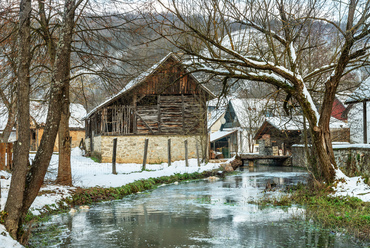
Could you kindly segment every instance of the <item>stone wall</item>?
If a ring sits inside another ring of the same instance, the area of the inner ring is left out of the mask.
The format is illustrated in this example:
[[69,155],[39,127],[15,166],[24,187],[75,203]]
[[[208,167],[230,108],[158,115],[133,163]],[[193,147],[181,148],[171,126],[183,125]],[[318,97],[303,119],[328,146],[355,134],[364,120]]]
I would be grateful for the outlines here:
[[95,136],[93,139],[94,151],[96,151],[100,153],[102,152],[102,141],[103,137],[101,136]]
[[90,151],[90,138],[85,138],[85,146],[87,151]]
[[[370,145],[356,144],[351,144],[349,145],[333,145],[334,154],[338,167],[344,171],[346,175],[351,176],[355,176],[362,175],[368,177],[370,176]],[[304,167],[308,165],[303,145],[294,145],[292,148],[292,162],[293,166]]]
[[[102,158],[102,162],[112,162],[113,144],[113,138],[117,138],[117,163],[143,163],[144,145],[146,137],[149,141],[148,146],[147,163],[158,163],[167,162],[168,158],[168,151],[167,149],[169,137],[171,140],[171,161],[184,160],[185,158],[185,148],[184,141],[188,139],[188,158],[196,158],[196,139],[199,143],[199,156],[202,157],[200,142],[200,136],[174,135],[135,135],[131,136],[94,136],[94,151],[101,153]],[[89,152],[90,149],[90,139],[86,138],[86,147]]]

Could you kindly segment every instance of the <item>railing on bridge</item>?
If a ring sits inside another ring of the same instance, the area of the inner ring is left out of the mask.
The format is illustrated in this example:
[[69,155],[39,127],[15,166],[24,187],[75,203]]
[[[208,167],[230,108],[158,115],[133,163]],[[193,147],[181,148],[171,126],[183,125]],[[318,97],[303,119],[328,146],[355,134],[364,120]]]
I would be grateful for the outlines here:
[[13,143],[0,143],[0,170],[4,170],[6,169],[10,170],[12,169],[13,159]]

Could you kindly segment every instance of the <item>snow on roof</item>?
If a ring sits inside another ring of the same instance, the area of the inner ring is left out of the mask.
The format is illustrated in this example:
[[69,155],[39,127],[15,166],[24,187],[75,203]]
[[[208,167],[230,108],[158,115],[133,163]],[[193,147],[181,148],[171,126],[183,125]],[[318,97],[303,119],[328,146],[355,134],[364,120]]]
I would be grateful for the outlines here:
[[[0,131],[4,130],[6,126],[8,118],[8,110],[4,104],[2,102],[0,105]],[[15,130],[14,126],[12,130]]]
[[[43,125],[46,123],[48,104],[41,101],[35,100],[30,102],[30,113],[32,122],[38,125]],[[72,128],[84,128],[85,124],[82,118],[86,115],[86,111],[84,107],[80,104],[70,103],[70,111],[71,115],[69,121],[69,126]],[[8,111],[5,105],[2,102],[0,105],[0,131],[4,130],[7,123]],[[13,127],[13,131],[16,131],[15,127]]]
[[366,100],[370,100],[370,77],[364,81],[347,99],[345,102],[346,103],[353,103],[360,102]]
[[218,131],[210,134],[210,142],[213,142],[223,138],[230,135],[231,134],[235,132],[237,132],[237,130],[232,130],[230,131]]
[[[174,54],[173,53],[169,53],[162,59],[161,60],[146,71],[142,73],[137,77],[129,82],[122,90],[115,95],[114,95],[99,105],[89,112],[83,119],[85,119],[89,117],[96,111],[100,108],[112,102],[117,99],[122,95],[133,89],[136,86],[140,84],[145,81],[145,79],[151,75],[170,57],[174,59],[178,62],[181,62],[179,58]],[[207,87],[202,84],[200,84],[196,78],[190,74],[196,82],[198,82],[201,87],[209,94],[214,97],[216,96],[207,88]]]
[[[303,128],[303,116],[294,116],[292,117],[268,117],[267,116],[266,121],[276,128],[282,130],[291,130],[289,131],[296,130],[302,130]],[[348,128],[348,124],[335,118],[331,117],[330,120],[330,129],[333,129]],[[307,126],[309,125],[307,121]]]
[[[44,125],[46,122],[48,108],[48,104],[44,102],[38,101],[31,101],[30,104],[30,109],[31,121],[38,125]],[[70,103],[70,112],[71,114],[69,120],[69,127],[72,128],[84,128],[86,124],[82,120],[82,118],[86,115],[86,111],[84,107],[80,104]]]
[[352,148],[357,148],[366,149],[370,149],[370,144],[352,144],[348,143],[338,144],[334,144],[333,142],[333,149],[338,149],[345,148],[343,149]]
[[209,130],[219,119],[223,117],[226,111],[226,109],[228,101],[226,98],[217,98],[207,101],[208,111],[208,115],[207,126]]
[[267,117],[266,120],[267,122],[276,128],[282,130],[302,130],[303,128],[303,120],[302,116],[296,116],[292,117]]
[[273,102],[266,99],[247,98],[249,99],[234,99],[230,100],[230,102],[234,110],[238,120],[241,127],[250,127],[251,125],[256,128],[257,128],[261,125],[264,120],[264,117],[263,112],[267,107],[270,102],[270,104]]
[[211,100],[207,101],[207,106],[218,107],[223,107],[227,106],[228,102],[229,101],[227,97],[223,97],[221,98],[215,98]]
[[221,107],[221,108],[211,110],[209,113],[210,115],[207,122],[207,128],[210,129],[219,119],[223,117],[226,111],[226,109],[225,107]]
[[352,93],[353,92],[347,91],[341,91],[343,92],[336,93],[335,96],[342,104],[344,104],[348,98]]

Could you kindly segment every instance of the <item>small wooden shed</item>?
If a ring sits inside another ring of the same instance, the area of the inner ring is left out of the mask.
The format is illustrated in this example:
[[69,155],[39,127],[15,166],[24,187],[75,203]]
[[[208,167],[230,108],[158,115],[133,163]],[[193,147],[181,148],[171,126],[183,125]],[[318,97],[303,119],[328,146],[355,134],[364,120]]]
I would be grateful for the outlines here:
[[202,154],[207,155],[207,126],[206,101],[211,99],[215,96],[191,74],[187,70],[176,55],[170,53],[158,63],[131,81],[118,93],[92,110],[85,118],[86,134],[86,146],[88,151],[100,153],[103,163],[112,161],[113,138],[117,138],[117,163],[141,163],[143,158],[144,140],[149,138],[148,163],[155,163],[167,162],[167,149],[168,139],[171,139],[171,160],[180,160],[185,158],[184,147],[184,140],[188,140],[189,158],[196,158],[196,142]]
[[[259,142],[260,146],[259,151],[260,154],[269,155],[278,155],[273,153],[273,148],[276,148],[275,152],[277,153],[281,151],[283,155],[291,154],[291,148],[293,144],[297,144],[302,143],[302,133],[304,128],[303,121],[303,116],[284,117],[283,116],[279,117],[271,117],[267,118],[258,130],[255,135],[254,139]],[[349,130],[348,125],[344,122],[337,119],[331,117],[330,122],[330,129],[332,142],[349,142]],[[262,140],[264,144],[260,145]],[[309,132],[308,133],[308,137],[310,137]]]

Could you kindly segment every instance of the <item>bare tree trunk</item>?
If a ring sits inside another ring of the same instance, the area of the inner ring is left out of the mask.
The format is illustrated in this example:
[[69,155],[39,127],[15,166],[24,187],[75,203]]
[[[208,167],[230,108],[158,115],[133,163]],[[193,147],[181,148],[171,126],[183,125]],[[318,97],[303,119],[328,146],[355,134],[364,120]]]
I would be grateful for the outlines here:
[[[59,137],[58,141],[59,145],[59,161],[57,181],[59,184],[71,186],[72,184],[72,180],[70,162],[70,146],[69,121],[70,114],[69,110],[69,81],[70,75],[69,73],[70,69],[65,70],[67,74],[65,76],[67,81],[68,77],[68,83],[65,84],[62,103],[61,108],[62,114],[58,134],[59,132]],[[53,29],[50,26],[50,21],[47,17],[45,10],[45,6],[44,1],[38,0],[39,6],[39,13],[43,31],[45,34],[44,39],[47,45],[48,53],[53,64],[55,67],[56,58],[57,46],[52,36]],[[67,59],[70,60],[70,58]]]
[[74,20],[75,10],[77,5],[75,0],[65,0],[65,11],[63,19],[63,26],[60,39],[58,43],[58,47],[56,57],[52,78],[48,115],[43,135],[35,159],[27,176],[27,186],[24,195],[22,214],[25,216],[29,208],[36,197],[41,186],[51,158],[56,137],[58,132],[61,116],[61,107],[63,103],[63,96],[66,87],[69,83],[70,53],[71,53],[72,36],[74,28]]
[[325,182],[332,183],[334,180],[336,164],[332,147],[330,132],[330,128],[329,126],[330,122],[331,110],[333,102],[328,101],[322,105],[321,113],[319,122],[317,119],[319,115],[315,113],[315,111],[307,100],[304,94],[298,93],[296,97],[300,104],[304,113],[304,115],[308,121],[311,134],[313,147],[317,156],[317,160],[318,164],[314,165],[318,170],[319,174],[314,176],[318,179],[324,180]]
[[331,161],[331,154],[333,154],[333,152],[330,139],[330,133],[329,131],[317,130],[314,129],[312,133],[313,133],[313,138],[312,136],[314,148],[316,153],[319,165],[318,167],[320,171],[320,175],[315,175],[316,177],[319,176],[326,182],[331,183],[335,180],[334,179],[335,174],[334,167],[336,166],[335,162]]
[[69,84],[64,89],[62,111],[59,129],[59,161],[57,181],[59,184],[64,185],[72,186],[71,163],[70,159],[71,157],[71,144],[69,128],[69,119],[70,115],[69,106]]
[[61,108],[63,101],[63,97],[66,87],[69,83],[70,55],[71,51],[72,35],[74,28],[74,18],[76,7],[82,2],[79,0],[77,5],[75,0],[66,0],[62,28],[60,35],[54,68],[52,75],[49,106],[45,128],[35,159],[28,171],[27,167],[29,156],[28,152],[30,140],[29,129],[29,66],[30,54],[29,50],[30,38],[30,23],[29,18],[31,10],[31,5],[30,0],[22,0],[20,15],[20,55],[19,77],[18,100],[18,116],[19,122],[18,126],[19,136],[15,153],[15,171],[13,175],[11,186],[5,210],[9,213],[5,223],[7,228],[11,235],[19,240],[20,238],[17,234],[21,228],[24,218],[27,213],[29,208],[36,197],[43,182],[51,158],[56,137],[58,132],[61,116]]
[[26,182],[26,177],[28,169],[29,157],[30,133],[29,101],[30,81],[29,71],[31,58],[30,47],[30,27],[31,5],[31,0],[21,0],[20,6],[19,33],[19,57],[17,89],[17,96],[18,102],[17,106],[18,124],[18,140],[15,146],[14,159],[14,170],[11,182],[8,199],[4,209],[8,214],[5,220],[5,225],[10,234],[13,238],[18,239],[18,231],[20,226],[22,211],[22,205],[24,198],[24,190]]

